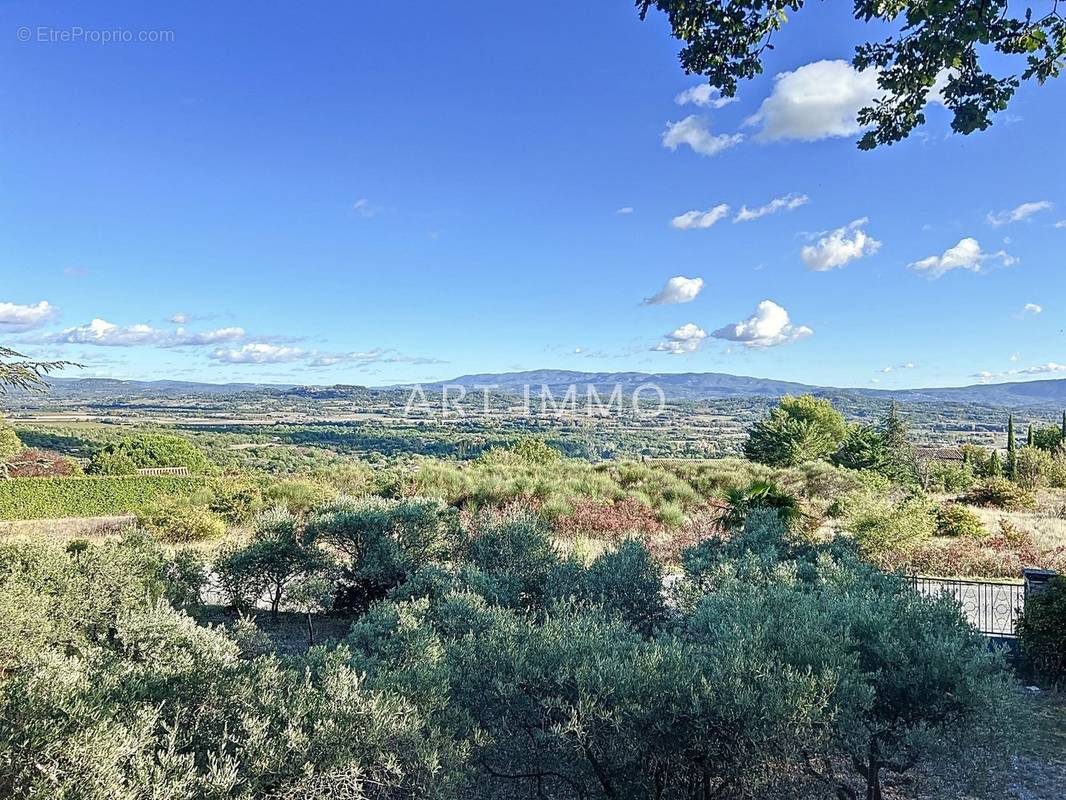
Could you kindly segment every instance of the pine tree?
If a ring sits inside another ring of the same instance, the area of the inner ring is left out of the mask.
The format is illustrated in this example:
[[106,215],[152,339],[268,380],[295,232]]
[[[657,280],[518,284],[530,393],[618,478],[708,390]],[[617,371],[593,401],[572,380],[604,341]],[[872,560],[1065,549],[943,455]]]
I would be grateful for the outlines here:
[[1013,414],[1010,414],[1008,419],[1007,438],[1007,454],[1006,471],[1008,476],[1013,478],[1015,470],[1015,454],[1016,448],[1014,426]]
[[999,456],[998,455],[998,451],[993,450],[987,463],[986,467],[987,477],[993,478],[997,477],[1001,477],[1003,472]]
[[888,414],[882,424],[881,434],[885,453],[885,474],[897,481],[904,482],[911,482],[915,477],[915,462],[914,451],[909,440],[909,431],[906,423],[899,415],[896,401],[892,400]]

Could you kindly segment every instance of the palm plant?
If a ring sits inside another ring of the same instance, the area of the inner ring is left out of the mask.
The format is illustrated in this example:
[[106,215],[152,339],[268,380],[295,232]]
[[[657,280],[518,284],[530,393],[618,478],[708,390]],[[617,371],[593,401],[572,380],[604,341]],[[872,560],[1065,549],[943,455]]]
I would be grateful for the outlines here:
[[756,480],[743,487],[734,487],[725,492],[723,498],[728,507],[722,521],[729,530],[738,530],[742,528],[750,512],[756,509],[773,509],[785,524],[791,527],[803,514],[796,497],[782,491],[771,481]]

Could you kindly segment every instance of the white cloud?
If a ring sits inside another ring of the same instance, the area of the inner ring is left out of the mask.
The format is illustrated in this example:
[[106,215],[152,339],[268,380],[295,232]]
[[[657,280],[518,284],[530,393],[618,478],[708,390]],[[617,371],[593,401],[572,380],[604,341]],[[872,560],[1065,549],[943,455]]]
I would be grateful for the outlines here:
[[1066,229],[1066,219],[1059,220],[1059,221],[1053,224],[1056,229]]
[[741,222],[753,220],[783,210],[793,210],[808,203],[809,199],[807,195],[793,193],[772,200],[763,206],[753,209],[743,206],[734,218],[733,222]]
[[827,271],[842,267],[853,260],[874,254],[881,248],[881,242],[871,237],[862,229],[868,221],[865,217],[854,221],[848,225],[829,232],[812,245],[806,245],[801,250],[801,258],[810,271]]
[[997,226],[1024,221],[1035,214],[1053,208],[1054,204],[1048,200],[1021,203],[1014,208],[987,214],[987,220],[990,225]]
[[0,302],[0,333],[9,333],[26,331],[39,326],[54,318],[57,309],[46,301],[42,300],[34,304],[25,305],[7,302]]
[[69,328],[58,333],[47,336],[44,340],[55,343],[82,344],[105,346],[131,346],[157,344],[165,333],[146,324],[138,324],[126,326],[120,326],[102,319],[97,318],[85,325]]
[[628,206],[617,209],[615,213],[621,215],[628,215],[634,213],[634,208]]
[[216,360],[232,364],[261,364],[284,363],[295,361],[305,357],[307,353],[302,349],[259,342],[252,342],[235,349],[218,349],[213,352],[211,357]]
[[681,145],[686,145],[701,155],[712,156],[743,142],[744,134],[712,134],[709,129],[709,123],[707,118],[691,115],[681,120],[669,123],[662,135],[662,145],[674,151]]
[[906,363],[883,367],[880,371],[885,374],[891,373],[897,370],[907,370],[916,368],[916,364],[910,362]]
[[729,214],[730,206],[723,203],[705,211],[692,210],[671,219],[671,226],[678,230],[701,229],[709,228]]
[[181,312],[177,312],[167,319],[173,323],[182,325],[187,324],[193,321],[193,316]]
[[762,141],[793,139],[810,141],[831,137],[851,136],[861,130],[856,117],[860,108],[870,105],[880,92],[875,70],[858,71],[844,60],[822,60],[777,75],[771,95],[763,101],[758,111],[748,119],[748,123],[761,126],[756,138]]
[[926,98],[928,103],[937,104],[946,107],[946,101],[943,93],[947,86],[948,81],[958,73],[952,69],[943,69],[938,74],[933,85],[929,90]]
[[692,104],[702,107],[709,107],[718,109],[737,101],[737,97],[723,97],[717,89],[712,87],[708,84],[698,84],[687,89],[677,95],[674,102],[679,105]]
[[676,276],[669,279],[661,290],[654,296],[647,298],[643,301],[646,305],[669,304],[677,304],[688,303],[695,299],[702,289],[705,281],[701,278],[689,278],[682,276]]
[[908,265],[916,271],[934,279],[938,278],[952,270],[963,269],[974,272],[980,272],[985,261],[996,260],[1007,267],[1017,263],[1017,259],[1002,250],[994,253],[987,253],[982,250],[977,240],[967,236],[939,256],[931,256]]
[[202,332],[190,332],[180,327],[172,331],[159,329],[146,324],[122,326],[97,318],[87,324],[71,328],[43,337],[44,341],[52,343],[121,347],[144,346],[153,346],[166,348],[211,345],[243,338],[246,332],[237,326]]
[[1043,308],[1041,305],[1033,303],[1026,303],[1023,308],[1022,313],[1023,315],[1028,314],[1037,315],[1043,312]]
[[708,334],[693,323],[687,323],[665,336],[664,340],[652,348],[654,351],[681,354],[695,352]]
[[806,326],[794,326],[791,322],[788,312],[778,304],[770,300],[764,300],[758,304],[754,313],[750,318],[737,323],[725,326],[711,333],[716,338],[739,342],[749,347],[764,348],[784,344],[813,334],[813,330]]
[[1066,372],[1066,364],[1061,364],[1054,362],[1049,362],[1044,364],[1026,368],[1008,370],[997,373],[986,371],[976,373],[970,376],[984,380],[988,380],[996,378],[1006,378],[1016,376],[1024,376],[1045,375]]
[[352,210],[360,216],[367,219],[374,217],[381,211],[380,207],[373,205],[368,198],[362,197],[353,203]]
[[246,334],[245,329],[238,327],[227,327],[196,333],[192,333],[180,328],[167,338],[163,346],[170,347],[197,346],[210,345],[239,340],[244,338]]

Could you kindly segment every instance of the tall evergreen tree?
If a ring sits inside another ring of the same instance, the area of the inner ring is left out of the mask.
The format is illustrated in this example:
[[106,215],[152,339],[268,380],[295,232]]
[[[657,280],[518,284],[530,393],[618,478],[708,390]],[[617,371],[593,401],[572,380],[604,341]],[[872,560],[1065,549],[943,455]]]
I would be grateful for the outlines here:
[[1027,442],[1027,447],[1034,447],[1035,445],[1034,429],[1032,424],[1028,425]]
[[1014,425],[1013,414],[1010,414],[1008,419],[1007,438],[1007,454],[1006,471],[1008,476],[1013,478],[1015,470],[1015,459],[1016,447]]
[[882,424],[881,432],[885,454],[885,474],[899,482],[912,482],[915,478],[915,454],[909,440],[908,426],[899,414],[897,403],[892,399],[889,411]]
[[1061,434],[1061,440],[1066,443],[1066,410],[1064,410],[1062,415]]

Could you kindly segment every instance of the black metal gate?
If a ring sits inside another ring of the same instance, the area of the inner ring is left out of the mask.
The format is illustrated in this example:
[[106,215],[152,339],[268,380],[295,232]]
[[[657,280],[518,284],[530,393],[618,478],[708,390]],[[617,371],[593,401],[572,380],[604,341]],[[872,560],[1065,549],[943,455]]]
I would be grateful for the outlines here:
[[950,596],[960,607],[963,614],[979,632],[987,636],[1012,637],[1016,635],[1015,626],[1023,608],[1025,599],[1024,584],[1013,582],[944,579],[914,576],[911,579],[915,589],[920,593],[929,596]]

